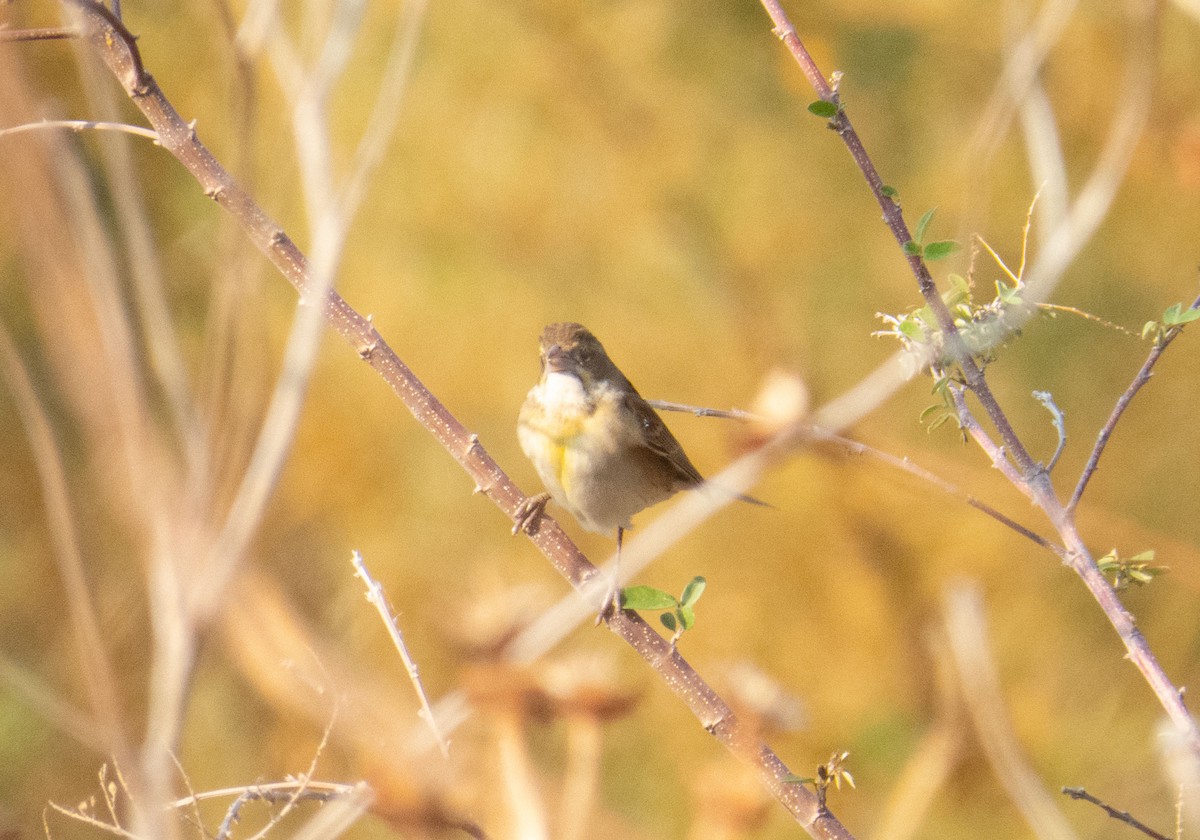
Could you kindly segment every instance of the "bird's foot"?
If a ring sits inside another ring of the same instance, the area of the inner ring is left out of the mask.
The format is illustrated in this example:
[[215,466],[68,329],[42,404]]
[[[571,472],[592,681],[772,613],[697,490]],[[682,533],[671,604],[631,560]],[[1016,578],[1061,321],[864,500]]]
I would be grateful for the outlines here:
[[609,588],[595,621],[595,625],[598,626],[603,622],[615,615],[621,608],[622,593],[620,587],[614,584]]
[[514,536],[523,531],[531,535],[536,534],[538,524],[550,499],[550,493],[544,492],[535,495],[526,497],[518,506],[513,516],[514,524],[512,530]]

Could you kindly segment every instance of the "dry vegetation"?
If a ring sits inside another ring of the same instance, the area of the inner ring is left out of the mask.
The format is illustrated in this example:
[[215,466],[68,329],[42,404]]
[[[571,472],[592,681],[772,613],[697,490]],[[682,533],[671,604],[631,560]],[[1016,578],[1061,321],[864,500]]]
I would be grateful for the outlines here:
[[[1200,205],[1200,16],[1190,0],[1102,5],[855,2],[817,9],[794,5],[795,39],[754,2],[678,4],[209,2],[116,10],[181,123],[174,125],[135,66],[111,73],[101,54],[123,51],[118,16],[78,1],[18,0],[0,8],[8,32],[60,26],[91,37],[0,42],[0,837],[269,837],[726,838],[815,836],[1080,838],[1136,831],[1059,789],[1080,786],[1166,835],[1200,823],[1196,728],[1178,695],[1200,677],[1200,489],[1196,336],[1170,327],[1196,296]],[[640,515],[624,563],[638,581],[677,594],[697,575],[708,584],[677,653],[632,616],[593,629],[589,605],[562,582],[582,584],[589,567],[613,546],[569,522],[512,540],[506,515],[536,480],[514,440],[515,413],[536,375],[536,335],[544,322],[585,322],[648,398],[756,409],[768,419],[666,418],[701,470],[774,503],[769,512],[698,494]],[[836,68],[840,101],[912,230],[928,208],[941,208],[920,241],[956,240],[969,246],[923,271],[897,212],[846,152],[843,112],[806,113]],[[971,296],[940,312],[926,280],[953,290],[952,273],[971,278]],[[948,315],[987,325],[961,332],[971,356],[955,356]],[[366,567],[384,592],[378,613],[364,599]],[[941,382],[905,376],[920,355]],[[839,818],[811,822],[819,799]],[[992,305],[996,283],[1019,289]]]

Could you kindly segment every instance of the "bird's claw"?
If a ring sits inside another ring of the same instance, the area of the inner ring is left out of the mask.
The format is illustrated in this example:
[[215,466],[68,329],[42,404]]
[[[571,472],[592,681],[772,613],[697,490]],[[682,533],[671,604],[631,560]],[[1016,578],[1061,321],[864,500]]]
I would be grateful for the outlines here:
[[526,497],[517,507],[513,516],[514,522],[511,535],[515,536],[523,531],[531,535],[537,533],[537,526],[544,513],[545,508],[550,498],[550,493],[543,492],[535,495]]
[[621,591],[620,587],[614,584],[605,595],[605,599],[597,616],[594,624],[598,626],[603,622],[614,616],[621,608]]

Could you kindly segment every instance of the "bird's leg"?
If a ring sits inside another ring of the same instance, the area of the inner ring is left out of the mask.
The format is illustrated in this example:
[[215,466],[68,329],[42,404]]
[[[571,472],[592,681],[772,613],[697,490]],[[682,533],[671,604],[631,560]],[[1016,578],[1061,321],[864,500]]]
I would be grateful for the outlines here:
[[513,517],[514,521],[512,532],[514,536],[523,531],[531,535],[536,533],[538,523],[550,498],[548,491],[531,496],[528,496],[518,505]]
[[620,565],[624,528],[618,527],[617,534],[617,549],[613,572],[609,589],[606,595],[596,622],[598,624],[606,618],[614,614],[620,607],[621,592],[620,581]]

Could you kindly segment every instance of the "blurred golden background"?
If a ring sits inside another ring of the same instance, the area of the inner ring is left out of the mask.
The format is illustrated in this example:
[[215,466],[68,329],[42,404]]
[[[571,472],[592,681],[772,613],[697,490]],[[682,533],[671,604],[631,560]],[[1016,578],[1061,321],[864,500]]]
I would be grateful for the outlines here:
[[[466,3],[431,3],[423,17],[394,135],[345,241],[337,287],[527,492],[541,490],[515,439],[515,414],[537,376],[536,335],[551,320],[586,323],[645,397],[720,408],[749,406],[771,369],[798,372],[817,406],[848,389],[895,351],[876,316],[920,305],[915,283],[850,155],[806,106],[815,97],[756,2]],[[963,706],[943,636],[946,592],[968,580],[981,592],[1005,714],[1026,760],[1079,838],[1119,831],[1099,811],[1057,795],[1061,785],[1080,785],[1170,834],[1176,793],[1154,737],[1161,710],[1094,602],[1058,559],[934,487],[876,462],[814,447],[778,466],[754,492],[778,509],[728,508],[662,557],[638,580],[676,593],[696,574],[709,585],[680,651],[724,692],[737,688],[736,663],[751,661],[803,704],[803,727],[767,738],[797,775],[846,750],[857,788],[830,792],[831,808],[858,837],[1025,837],[1033,834]],[[321,344],[291,450],[237,574],[210,620],[194,628],[195,658],[179,721],[177,758],[195,792],[305,773],[331,720],[314,779],[371,782],[385,805],[350,829],[353,837],[422,836],[423,827],[385,818],[429,794],[499,838],[516,836],[501,792],[503,714],[484,707],[452,734],[450,760],[396,746],[419,724],[410,683],[348,560],[356,548],[385,587],[432,699],[458,691],[475,673],[463,645],[490,608],[546,610],[568,587],[411,417],[385,384],[332,333]],[[188,544],[186,523],[147,518],[145,491],[160,482],[168,510],[188,497],[186,446],[170,434],[172,397],[157,382],[135,284],[136,251],[104,144],[125,142],[209,460],[208,511],[217,519],[233,499],[285,353],[296,296],[171,156],[142,138],[44,131],[0,137],[0,314],[59,447],[86,582],[131,744],[146,737],[155,634],[150,583],[156,550]],[[1027,210],[1037,189],[1019,122],[980,129],[1014,43],[1046,9],[941,0],[911,3],[789,4],[800,34],[825,72],[843,71],[843,102],[887,183],[897,187],[909,222],[938,206],[931,238],[984,238],[1015,265]],[[1051,299],[1132,329],[1196,294],[1200,211],[1200,22],[1181,1],[1156,7],[1154,52],[1133,51],[1134,4],[1083,5],[1068,16],[1041,75],[1072,190],[1091,173],[1113,114],[1127,107],[1126,64],[1145,60],[1154,73],[1150,111],[1112,208]],[[38,462],[10,370],[0,400],[0,832],[17,839],[38,835],[48,799],[72,807],[94,792],[105,751],[86,739],[89,694]],[[1169,573],[1124,598],[1176,686],[1200,679],[1198,337],[1184,333],[1118,427],[1079,513],[1094,553],[1154,550]],[[289,100],[270,45],[235,53],[229,34],[249,9],[213,3],[124,5],[147,67],[186,121],[306,251],[312,246]],[[586,624],[551,656],[595,655],[637,703],[605,728],[596,809],[583,837],[795,837],[800,829],[773,804],[741,835],[695,824],[736,783],[735,763],[612,635]],[[988,369],[989,380],[1035,458],[1049,459],[1057,434],[1031,390],[1049,390],[1065,414],[1069,442],[1053,478],[1068,496],[1102,423],[1146,356],[1149,343],[1071,315],[1034,318]],[[928,379],[914,379],[848,433],[924,466],[1046,536],[1053,531],[949,424],[928,433],[917,418],[933,400]],[[105,71],[79,68],[69,43],[1,44],[0,128],[47,118],[143,120]],[[345,178],[370,115],[400,7],[378,2],[365,6],[347,66],[325,103],[335,178]],[[739,451],[740,429],[726,421],[673,414],[665,418],[702,472],[714,474]],[[571,724],[554,716],[526,724],[535,777],[553,815],[570,751]],[[131,362],[150,420],[144,446],[120,433],[124,387],[114,374],[103,325],[129,317]],[[316,2],[278,8],[301,57],[319,55],[329,11]],[[117,298],[104,304],[87,278],[101,250],[88,236],[113,243]],[[2,12],[10,28],[56,25],[56,4],[18,0]],[[563,526],[596,561],[614,546],[563,517]],[[93,836],[100,830],[51,814],[53,836]],[[1000,271],[980,257],[975,286],[985,299]],[[968,248],[933,271],[967,273]],[[266,809],[246,805],[245,837]],[[99,95],[114,100],[114,117],[97,113]],[[211,833],[228,803],[204,814]]]

